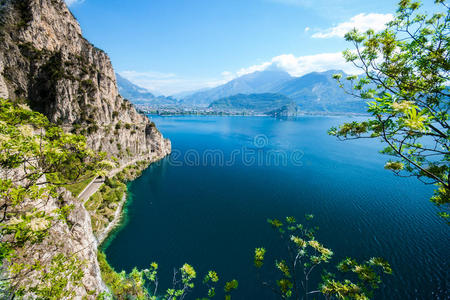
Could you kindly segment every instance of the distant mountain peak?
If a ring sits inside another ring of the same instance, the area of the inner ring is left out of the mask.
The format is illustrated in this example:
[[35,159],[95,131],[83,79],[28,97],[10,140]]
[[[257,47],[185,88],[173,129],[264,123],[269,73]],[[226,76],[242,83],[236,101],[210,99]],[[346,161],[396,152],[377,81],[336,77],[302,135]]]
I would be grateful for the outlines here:
[[207,106],[213,101],[238,94],[257,94],[270,92],[277,86],[292,79],[291,75],[285,71],[278,68],[274,69],[271,68],[266,70],[253,72],[234,79],[220,86],[210,89],[189,95],[182,100],[184,104],[194,106]]
[[[182,102],[188,106],[201,106],[206,107],[213,103],[215,107],[229,108],[225,104],[229,105],[231,100],[234,104],[235,109],[237,104],[254,110],[259,105],[255,100],[268,99],[260,94],[268,93],[282,95],[294,100],[296,104],[301,107],[303,111],[318,112],[366,112],[366,103],[345,93],[343,89],[339,87],[336,81],[331,76],[337,73],[347,75],[341,70],[330,70],[319,72],[312,72],[299,77],[293,77],[287,72],[277,67],[270,67],[268,69],[247,74],[233,80],[223,85],[205,91],[194,93],[185,97]],[[255,106],[248,106],[242,105],[243,101],[250,102]],[[232,96],[239,96],[239,102]],[[243,97],[243,95],[251,95],[251,97]],[[293,111],[289,106],[286,110]],[[259,97],[254,95],[259,93]],[[217,104],[216,100],[221,100]]]
[[146,104],[150,105],[159,106],[176,105],[178,102],[174,98],[156,95],[147,89],[139,86],[133,83],[116,72],[116,78],[119,91],[122,96],[130,101],[135,104]]

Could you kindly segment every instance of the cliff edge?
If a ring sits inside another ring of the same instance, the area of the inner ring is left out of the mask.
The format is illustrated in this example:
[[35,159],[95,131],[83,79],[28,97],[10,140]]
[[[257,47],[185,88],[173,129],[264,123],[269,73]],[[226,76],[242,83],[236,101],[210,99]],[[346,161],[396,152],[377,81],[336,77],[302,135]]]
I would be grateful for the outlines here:
[[[52,122],[62,127],[65,131],[86,135],[89,147],[96,151],[104,151],[111,157],[116,157],[122,166],[138,160],[153,161],[169,154],[171,150],[170,140],[164,138],[155,125],[145,116],[138,113],[131,103],[119,95],[114,71],[108,55],[103,51],[95,47],[84,38],[79,24],[67,7],[63,0],[2,0],[0,6],[0,97],[27,104],[30,108],[43,114]],[[82,286],[76,289],[77,298],[86,298],[90,299],[107,289],[101,278],[97,257],[97,241],[93,234],[89,213],[80,201],[62,189],[59,199],[46,199],[45,210],[52,211],[64,204],[72,204],[74,208],[69,217],[70,227],[63,223],[52,229],[50,238],[32,250],[31,255],[23,255],[29,259],[36,257],[51,257],[51,245],[62,245],[64,253],[76,255],[88,263],[83,268]]]
[[119,159],[122,164],[133,160],[138,156],[145,157],[153,155],[163,156],[170,153],[170,142],[163,137],[154,124],[145,116],[139,114],[129,101],[123,99],[119,94],[114,70],[107,54],[90,43],[82,36],[80,25],[69,10],[63,0],[4,0],[0,5],[0,97],[19,101],[27,98],[30,108],[46,115],[50,121],[59,125],[68,130],[85,135],[92,149],[105,152]]

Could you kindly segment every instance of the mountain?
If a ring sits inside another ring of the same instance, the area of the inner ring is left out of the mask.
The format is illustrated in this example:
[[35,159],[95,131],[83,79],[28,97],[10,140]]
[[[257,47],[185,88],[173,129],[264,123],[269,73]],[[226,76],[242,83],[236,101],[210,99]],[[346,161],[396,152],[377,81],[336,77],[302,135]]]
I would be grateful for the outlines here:
[[299,107],[298,106],[295,102],[292,102],[287,105],[285,105],[280,108],[266,113],[266,114],[276,118],[284,118],[295,117],[299,115],[300,111]]
[[[109,57],[105,52],[95,47],[83,37],[80,26],[63,0],[2,0],[0,4],[0,96],[9,99],[19,107],[44,114],[50,122],[67,131],[83,135],[89,148],[95,151],[105,151],[108,157],[116,157],[117,167],[122,167],[140,162],[145,165],[170,153],[171,145],[147,117],[138,113],[132,104],[119,95],[114,71]],[[68,279],[68,287],[74,290],[75,295],[67,294],[67,298],[92,299],[109,290],[102,279],[97,256],[99,240],[93,231],[94,223],[105,216],[100,210],[87,210],[83,201],[75,197],[63,187],[59,187],[56,195],[46,192],[39,197],[40,190],[35,191],[36,198],[26,199],[17,206],[37,209],[31,215],[44,213],[53,220],[47,235],[39,233],[39,243],[29,246],[28,242],[19,245],[20,251],[8,264],[17,264],[26,268],[17,272],[28,272],[22,285],[32,287],[39,278],[55,273],[54,268],[61,269],[59,255],[82,262],[79,269],[84,275],[76,280],[76,287],[64,269],[60,276]],[[24,184],[21,172],[38,174],[36,169],[29,170],[22,166],[11,169],[12,164],[2,164],[0,172],[15,185]],[[121,206],[108,204],[102,212],[120,215]],[[55,151],[53,157],[43,157],[38,160],[53,162],[60,159],[60,152]],[[3,264],[2,272],[3,278],[21,278],[7,273],[7,264]],[[32,126],[28,134],[53,134],[58,138],[58,131],[35,133]],[[9,298],[14,296],[8,294],[7,286],[3,284],[1,294]],[[38,180],[43,183],[51,179],[45,175]],[[71,145],[69,140],[61,143],[61,148]],[[33,266],[38,262],[39,268],[28,270],[26,266]],[[39,296],[25,294],[22,298],[39,298]],[[9,218],[10,209],[5,209],[5,221]],[[10,239],[3,231],[1,239]],[[40,166],[39,161],[33,162],[33,166]],[[51,169],[42,174],[52,174]],[[57,289],[67,288],[60,284]],[[83,175],[94,176],[90,173]]]
[[130,100],[139,99],[146,99],[151,100],[157,97],[153,94],[151,92],[144,88],[139,87],[117,73],[115,74],[119,91],[121,95],[125,98]]
[[212,102],[219,99],[239,94],[248,94],[265,93],[273,91],[274,88],[293,78],[287,72],[276,69],[270,70],[260,71],[245,75],[235,79],[223,85],[204,91],[194,93],[182,99],[182,103],[189,106],[194,106],[207,107]]
[[182,103],[193,106],[207,106],[217,100],[237,95],[242,99],[242,94],[250,95],[270,93],[271,94],[283,95],[293,100],[300,108],[303,112],[318,112],[331,113],[335,112],[344,113],[361,113],[366,112],[366,105],[364,101],[347,94],[345,92],[332,77],[333,74],[339,73],[346,77],[346,74],[338,70],[332,70],[324,72],[313,72],[300,77],[291,77],[288,73],[278,70],[268,70],[264,71],[260,71],[237,78],[223,85],[204,91],[191,94],[183,99]]
[[[103,51],[95,47],[83,37],[80,26],[67,7],[63,0],[9,0],[0,2],[0,44],[0,86],[2,95],[13,100],[27,99],[30,108],[44,114],[52,122],[78,133],[84,134],[90,147],[94,150],[102,150],[115,157],[122,163],[132,161],[137,157],[151,156],[151,149],[168,149],[169,144],[148,118],[138,113],[131,103],[123,99],[118,90],[115,73],[108,55]],[[110,128],[116,128],[115,134]],[[123,154],[128,148],[128,155]]]
[[219,111],[244,111],[260,113],[266,113],[280,108],[291,103],[292,101],[291,99],[283,95],[277,94],[266,93],[262,94],[240,94],[222,98],[213,102],[209,106],[209,108]]
[[282,94],[294,100],[299,106],[302,111],[319,112],[352,112],[361,113],[366,111],[366,104],[359,99],[345,93],[343,89],[339,87],[337,83],[332,77],[333,74],[342,74],[344,78],[346,74],[338,70],[332,70],[324,72],[314,72],[288,81],[281,84],[271,92]]
[[158,107],[175,106],[180,102],[172,97],[156,96],[148,90],[139,86],[134,84],[128,80],[117,73],[116,74],[117,83],[120,94],[125,98],[129,100],[134,104],[147,105]]

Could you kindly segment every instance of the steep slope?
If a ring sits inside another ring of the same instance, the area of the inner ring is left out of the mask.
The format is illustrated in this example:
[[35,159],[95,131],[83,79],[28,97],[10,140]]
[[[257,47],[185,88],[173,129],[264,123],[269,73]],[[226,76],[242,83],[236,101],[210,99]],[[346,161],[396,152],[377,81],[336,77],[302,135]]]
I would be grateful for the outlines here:
[[272,89],[293,78],[286,72],[279,70],[266,70],[264,71],[260,71],[239,77],[225,84],[212,89],[192,94],[182,99],[183,104],[194,106],[207,106],[214,101],[222,98],[239,94],[251,94],[272,92]]
[[216,110],[239,111],[250,111],[260,113],[266,113],[275,110],[279,109],[284,106],[289,105],[292,101],[291,99],[283,95],[277,94],[266,93],[262,94],[252,94],[248,95],[244,94],[240,94],[220,99],[215,101],[211,103],[209,107]]
[[121,95],[122,96],[134,104],[147,105],[158,107],[172,107],[177,105],[178,101],[171,97],[160,96],[156,96],[146,89],[134,84],[125,78],[116,73],[116,76],[118,88]]
[[119,91],[121,95],[122,96],[127,99],[131,101],[142,100],[150,101],[156,98],[156,96],[149,91],[134,84],[125,78],[120,75],[120,74],[117,73],[115,74]]
[[285,118],[296,117],[299,115],[300,111],[299,107],[297,106],[295,102],[292,102],[287,105],[285,105],[280,108],[266,113],[266,114],[276,118]]
[[300,107],[302,111],[327,112],[365,112],[365,103],[359,99],[345,93],[343,89],[339,87],[335,80],[332,77],[333,74],[339,73],[345,75],[342,71],[332,70],[323,72],[322,73],[315,72],[307,74],[298,78],[295,78],[276,87],[273,91],[287,96],[293,99]]
[[334,70],[323,72],[313,72],[300,77],[293,78],[286,72],[279,70],[267,69],[269,70],[255,72],[235,79],[225,84],[212,89],[195,93],[185,96],[182,102],[187,105],[196,106],[207,106],[217,100],[240,94],[260,94],[267,93],[283,95],[294,100],[303,112],[346,112],[359,113],[366,112],[366,103],[347,94],[338,85],[332,77],[333,74],[340,73],[346,76],[342,71]]
[[[121,166],[138,161],[153,161],[166,155],[171,151],[170,141],[164,138],[153,123],[146,117],[139,114],[130,102],[126,101],[119,95],[114,72],[109,58],[105,52],[96,48],[83,38],[80,27],[63,0],[5,0],[0,2],[0,97],[8,98],[20,103],[25,103],[34,110],[41,112],[52,122],[61,126],[64,130],[84,134],[87,138],[88,145],[94,150],[101,150],[118,159]],[[96,254],[98,243],[93,234],[90,215],[82,203],[62,188],[58,197],[51,197],[41,200],[46,204],[28,203],[49,213],[61,207],[62,203],[72,204],[73,208],[68,218],[68,224],[61,222],[51,230],[50,237],[31,250],[22,249],[21,253],[24,259],[32,260],[36,257],[50,259],[56,245],[62,248],[61,253],[76,256],[86,262],[82,269],[84,273],[81,286],[76,291],[77,299],[92,299],[107,288],[102,280]],[[33,278],[34,274],[29,274],[29,278]]]
[[123,163],[142,157],[157,154],[164,155],[170,152],[170,142],[164,139],[155,126],[146,117],[139,114],[131,104],[119,95],[114,72],[109,58],[106,53],[95,47],[83,38],[79,25],[62,0],[10,0],[1,2],[0,11],[1,28],[0,33],[0,94],[16,100],[28,99],[31,108],[44,114],[53,122],[61,125],[66,128],[86,135],[90,146],[95,150],[102,150],[118,158]]

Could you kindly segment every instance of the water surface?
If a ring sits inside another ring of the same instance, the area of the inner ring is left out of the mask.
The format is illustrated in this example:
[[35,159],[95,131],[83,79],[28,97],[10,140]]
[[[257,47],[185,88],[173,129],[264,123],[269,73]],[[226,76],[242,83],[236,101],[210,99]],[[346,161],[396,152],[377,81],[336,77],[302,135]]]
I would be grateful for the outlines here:
[[173,155],[147,169],[140,178],[130,184],[131,198],[127,207],[128,217],[126,223],[106,245],[107,258],[115,269],[130,271],[133,267],[146,268],[150,262],[156,261],[160,264],[162,285],[171,281],[171,271],[187,261],[195,267],[200,275],[210,269],[216,270],[223,281],[237,278],[240,288],[233,299],[273,299],[272,294],[261,287],[255,277],[252,257],[254,248],[264,246],[273,254],[280,253],[278,241],[266,222],[267,218],[281,218],[292,215],[301,220],[306,213],[315,214],[314,225],[319,226],[318,240],[334,251],[335,257],[327,269],[332,272],[338,260],[350,256],[361,260],[374,256],[382,256],[390,262],[395,274],[384,278],[385,285],[376,294],[376,299],[448,299],[449,228],[436,215],[436,208],[428,201],[434,189],[413,179],[398,178],[382,168],[387,157],[377,153],[383,146],[380,142],[363,140],[346,142],[340,142],[326,134],[328,129],[349,119],[342,117],[304,117],[297,120],[279,120],[261,117],[188,117],[152,117],[163,134],[172,140]]

